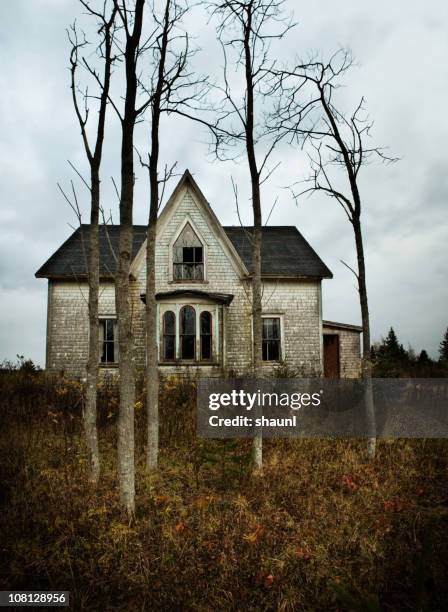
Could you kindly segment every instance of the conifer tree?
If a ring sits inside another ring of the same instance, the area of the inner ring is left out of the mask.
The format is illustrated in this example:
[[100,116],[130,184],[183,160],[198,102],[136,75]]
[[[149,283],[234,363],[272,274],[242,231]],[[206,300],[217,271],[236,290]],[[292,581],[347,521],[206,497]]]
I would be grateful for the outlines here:
[[443,339],[440,344],[439,350],[440,360],[441,362],[448,363],[448,328],[447,326]]

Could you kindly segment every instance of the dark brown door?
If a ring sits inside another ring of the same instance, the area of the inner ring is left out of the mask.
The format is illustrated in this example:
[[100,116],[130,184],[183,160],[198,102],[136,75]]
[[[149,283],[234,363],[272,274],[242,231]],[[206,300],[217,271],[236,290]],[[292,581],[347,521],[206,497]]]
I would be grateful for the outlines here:
[[324,334],[323,338],[324,348],[324,376],[330,378],[339,378],[340,374],[339,344],[339,336],[336,334]]

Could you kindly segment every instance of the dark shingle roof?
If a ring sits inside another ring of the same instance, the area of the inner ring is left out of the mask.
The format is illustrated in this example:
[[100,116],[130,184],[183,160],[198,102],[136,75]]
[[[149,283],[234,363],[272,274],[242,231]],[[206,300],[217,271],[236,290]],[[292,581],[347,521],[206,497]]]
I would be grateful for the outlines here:
[[[332,274],[314,250],[304,238],[295,226],[267,226],[262,229],[262,275],[268,275],[298,277],[332,278]],[[224,229],[249,271],[252,267],[250,235],[253,227],[235,227],[231,226]]]
[[[262,239],[262,274],[267,275],[306,278],[332,278],[331,272],[308,243],[294,226],[271,226],[263,228]],[[74,232],[36,273],[36,277],[53,278],[80,278],[86,275],[86,269],[81,237],[81,230],[86,253],[88,252],[88,239],[89,225],[84,225]],[[116,267],[113,252],[118,252],[119,225],[107,226],[107,235],[104,226],[100,226],[100,277],[113,277]],[[224,227],[225,231],[248,270],[251,270],[251,254],[250,233],[252,228],[234,227]],[[146,238],[146,226],[134,225],[133,258]]]
[[[84,224],[78,228],[43,265],[36,273],[36,277],[53,278],[81,278],[86,275],[86,258],[84,254],[88,255],[89,231],[89,225]],[[114,277],[116,267],[114,253],[118,253],[119,225],[109,225],[107,229],[107,235],[104,226],[100,226],[99,230],[100,260],[100,277]],[[133,256],[134,258],[146,237],[147,226],[135,225],[133,236]]]

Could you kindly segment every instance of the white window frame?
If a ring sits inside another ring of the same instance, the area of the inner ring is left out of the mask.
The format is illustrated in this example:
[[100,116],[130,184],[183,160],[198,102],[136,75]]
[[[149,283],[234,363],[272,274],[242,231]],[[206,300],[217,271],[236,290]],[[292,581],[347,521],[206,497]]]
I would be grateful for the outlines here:
[[[158,348],[158,360],[160,365],[184,365],[205,366],[218,363],[220,358],[220,341],[219,330],[220,308],[222,313],[224,307],[217,304],[200,301],[165,302],[158,303],[158,336],[157,340]],[[190,306],[194,308],[196,319],[196,331],[195,360],[182,360],[180,353],[181,348],[180,335],[180,313],[183,306]],[[175,315],[175,360],[165,360],[163,353],[163,316],[166,311],[173,311]],[[212,353],[210,360],[201,360],[200,314],[206,311],[210,312],[212,319]]]
[[279,319],[280,323],[280,341],[279,360],[266,360],[266,361],[262,359],[262,364],[279,363],[285,360],[284,347],[285,347],[284,342],[284,313],[272,312],[270,313],[262,313],[262,319],[270,319],[275,318]]
[[[114,341],[113,339],[114,347],[114,362],[102,362],[101,359],[100,347],[98,347],[99,354],[98,355],[98,360],[99,366],[103,368],[114,367],[118,366],[119,360],[119,356],[118,333],[118,322],[116,314],[102,314],[98,316],[99,326],[105,321],[110,320],[114,321]],[[104,343],[104,336],[102,341]]]

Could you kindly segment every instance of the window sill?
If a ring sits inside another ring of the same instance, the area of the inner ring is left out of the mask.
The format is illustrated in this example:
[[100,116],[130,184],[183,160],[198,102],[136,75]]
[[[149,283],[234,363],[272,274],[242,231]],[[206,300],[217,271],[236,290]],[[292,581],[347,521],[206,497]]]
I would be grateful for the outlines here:
[[164,367],[162,366],[181,367],[201,367],[220,366],[221,364],[216,361],[187,361],[177,360],[175,361],[159,361],[158,365]]
[[209,281],[205,280],[193,279],[180,279],[176,280],[172,279],[168,281],[168,284],[209,284]]
[[115,369],[119,367],[119,365],[117,362],[111,363],[106,363],[103,362],[99,363],[99,368],[104,369]]

